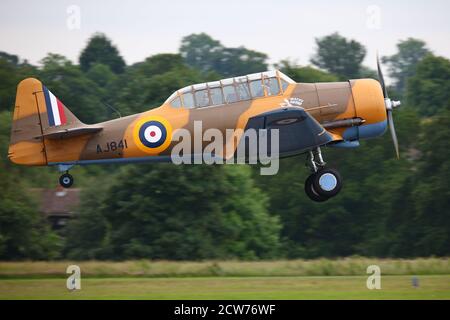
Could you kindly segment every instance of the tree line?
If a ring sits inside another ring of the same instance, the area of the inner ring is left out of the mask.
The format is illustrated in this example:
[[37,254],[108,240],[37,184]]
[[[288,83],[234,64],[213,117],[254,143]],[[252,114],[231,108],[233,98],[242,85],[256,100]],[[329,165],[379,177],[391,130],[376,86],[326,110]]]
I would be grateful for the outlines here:
[[[29,76],[40,78],[84,123],[95,123],[117,117],[117,111],[123,116],[157,107],[174,91],[186,85],[267,70],[268,55],[244,47],[230,48],[205,33],[188,35],[182,39],[179,52],[153,55],[138,63],[127,65],[116,46],[103,34],[94,34],[82,50],[77,64],[58,54],[49,54],[36,66],[10,53],[0,52],[0,259],[132,259],[141,258],[178,260],[308,258],[358,255],[386,257],[448,256],[450,252],[450,144],[450,61],[433,53],[422,40],[411,38],[398,42],[396,54],[382,58],[393,84],[389,88],[390,96],[402,100],[403,106],[394,114],[401,148],[401,159],[396,161],[389,135],[370,141],[363,141],[360,148],[352,150],[324,150],[327,163],[340,170],[345,180],[342,194],[325,203],[313,203],[304,195],[303,184],[308,172],[303,157],[281,159],[279,173],[274,176],[259,176],[259,167],[246,165],[199,166],[160,164],[94,166],[73,169],[83,193],[77,217],[69,223],[64,233],[53,232],[39,214],[36,199],[29,191],[32,187],[54,187],[57,174],[54,168],[25,168],[13,165],[6,159],[17,82]],[[376,77],[376,71],[362,64],[367,51],[363,44],[335,33],[316,39],[315,51],[308,66],[300,66],[293,60],[281,60],[275,66],[298,82],[344,81],[351,78]]]

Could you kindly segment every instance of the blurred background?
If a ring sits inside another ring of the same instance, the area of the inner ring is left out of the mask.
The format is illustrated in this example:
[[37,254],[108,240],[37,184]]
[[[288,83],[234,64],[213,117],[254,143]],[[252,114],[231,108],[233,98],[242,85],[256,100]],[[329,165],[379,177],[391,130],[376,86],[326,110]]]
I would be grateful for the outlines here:
[[[448,1],[342,1],[338,3],[289,1],[95,1],[28,1],[1,1],[0,21],[0,260],[162,260],[260,260],[330,258],[356,256],[387,258],[445,257],[450,255],[450,25],[447,17],[450,7]],[[279,173],[274,176],[259,176],[259,167],[243,165],[219,166],[178,166],[167,164],[79,167],[71,170],[77,181],[71,190],[58,189],[56,168],[30,168],[15,166],[8,161],[7,154],[16,86],[25,77],[37,77],[83,121],[90,124],[118,117],[112,106],[123,116],[157,107],[174,91],[186,85],[277,68],[299,82],[337,81],[363,77],[376,78],[376,53],[378,49],[389,80],[389,96],[402,101],[402,106],[394,116],[401,149],[401,160],[396,160],[389,134],[380,139],[365,142],[356,150],[323,150],[329,166],[338,168],[344,177],[344,188],[340,195],[325,203],[312,203],[304,194],[304,181],[308,173],[303,156],[281,160]]]

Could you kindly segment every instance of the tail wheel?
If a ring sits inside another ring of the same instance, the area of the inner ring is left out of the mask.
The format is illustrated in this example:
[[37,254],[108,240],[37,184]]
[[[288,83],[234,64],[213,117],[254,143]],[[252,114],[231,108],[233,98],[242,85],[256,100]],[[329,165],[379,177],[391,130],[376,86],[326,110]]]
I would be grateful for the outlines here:
[[330,168],[322,169],[315,173],[314,178],[312,182],[313,188],[319,195],[329,198],[337,195],[342,188],[342,179],[338,171],[334,169]]
[[74,180],[73,176],[68,173],[64,173],[66,174],[61,175],[59,179],[59,182],[61,186],[65,188],[69,188],[73,185],[74,181]]
[[323,202],[329,199],[328,198],[328,197],[321,195],[317,192],[316,191],[313,186],[313,183],[315,179],[316,173],[313,173],[306,179],[305,184],[305,192],[308,197],[312,200],[318,202]]

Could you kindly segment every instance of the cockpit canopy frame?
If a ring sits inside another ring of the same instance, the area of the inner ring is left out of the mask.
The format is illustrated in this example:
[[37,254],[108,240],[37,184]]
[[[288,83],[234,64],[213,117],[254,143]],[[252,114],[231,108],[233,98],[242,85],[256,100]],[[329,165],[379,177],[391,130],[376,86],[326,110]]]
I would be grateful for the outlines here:
[[230,78],[205,83],[190,85],[175,92],[164,102],[174,108],[184,108],[188,109],[197,108],[212,107],[249,100],[280,95],[284,93],[289,85],[296,82],[278,70],[269,71]]

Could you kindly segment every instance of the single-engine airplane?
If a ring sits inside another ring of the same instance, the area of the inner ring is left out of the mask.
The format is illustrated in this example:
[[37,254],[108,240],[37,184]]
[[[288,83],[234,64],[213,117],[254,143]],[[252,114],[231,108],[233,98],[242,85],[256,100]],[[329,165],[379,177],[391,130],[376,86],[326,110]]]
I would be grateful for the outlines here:
[[[228,129],[245,131],[251,129],[279,130],[279,158],[306,153],[309,166],[312,172],[305,182],[305,191],[309,198],[318,202],[325,201],[334,196],[341,190],[342,180],[337,170],[325,167],[320,147],[327,146],[349,148],[359,146],[359,140],[381,136],[389,125],[397,156],[399,152],[392,114],[393,109],[399,106],[401,102],[389,99],[380,66],[377,60],[379,82],[372,79],[359,79],[343,82],[321,83],[297,83],[281,72],[276,70],[188,86],[175,92],[159,107],[145,112],[100,123],[88,125],[83,123],[46,87],[38,79],[28,78],[18,84],[8,157],[13,163],[32,166],[57,166],[60,172],[64,172],[58,182],[67,189],[75,181],[68,171],[73,165],[134,162],[171,162],[171,151],[174,146],[173,135],[176,130],[181,128],[193,131],[195,121],[202,121],[203,130],[215,128],[223,132]],[[240,142],[238,136],[229,154],[225,152],[220,156],[227,159],[235,156],[236,147]]]

